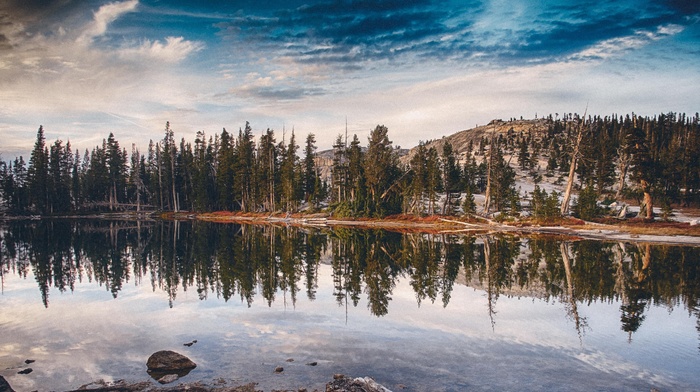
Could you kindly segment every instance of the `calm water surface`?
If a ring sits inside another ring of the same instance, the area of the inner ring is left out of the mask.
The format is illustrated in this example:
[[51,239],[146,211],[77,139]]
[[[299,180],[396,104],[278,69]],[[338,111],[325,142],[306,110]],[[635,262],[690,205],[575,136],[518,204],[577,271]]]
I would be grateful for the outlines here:
[[[1,229],[2,293],[0,297],[0,372],[17,391],[70,390],[99,379],[138,381],[148,380],[145,363],[152,352],[168,348],[186,354],[199,365],[180,382],[204,381],[211,384],[222,378],[230,384],[256,381],[260,389],[307,387],[321,390],[335,373],[371,377],[394,391],[534,390],[700,391],[700,248],[500,236],[432,235],[353,230],[320,230],[182,222],[37,221],[6,224]],[[282,374],[273,373],[277,366],[285,367]],[[31,366],[31,374],[16,374]],[[37,361],[26,366],[25,358]],[[197,340],[190,348],[182,344]]]

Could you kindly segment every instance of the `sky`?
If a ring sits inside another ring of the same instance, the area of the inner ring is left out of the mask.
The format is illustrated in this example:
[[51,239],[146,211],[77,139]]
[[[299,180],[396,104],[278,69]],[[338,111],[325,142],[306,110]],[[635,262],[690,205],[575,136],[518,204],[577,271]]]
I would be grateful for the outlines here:
[[651,116],[672,111],[691,115],[700,110],[700,2],[693,0],[584,0],[479,0],[455,1],[401,0],[170,1],[165,0],[3,0],[0,4],[0,154],[5,161],[30,152],[41,124],[48,142],[69,141],[74,149],[92,149],[111,133],[129,151],[133,142],[144,152],[150,140],[161,140],[168,120],[177,138],[193,141],[198,130],[210,137],[224,128],[235,133],[248,121],[257,135],[273,128],[279,142],[293,131],[301,145],[312,132],[320,149],[330,148],[337,136],[349,131],[366,144],[370,130],[380,123],[388,127],[393,145],[407,148],[497,119],[524,118],[571,112],[605,115],[634,113]]

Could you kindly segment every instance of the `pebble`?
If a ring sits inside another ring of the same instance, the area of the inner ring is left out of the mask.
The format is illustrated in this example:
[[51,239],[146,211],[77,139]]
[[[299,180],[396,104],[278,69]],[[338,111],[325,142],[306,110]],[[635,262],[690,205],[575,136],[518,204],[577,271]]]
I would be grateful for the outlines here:
[[282,367],[276,367],[275,369],[275,373],[282,373],[284,370],[284,368]]

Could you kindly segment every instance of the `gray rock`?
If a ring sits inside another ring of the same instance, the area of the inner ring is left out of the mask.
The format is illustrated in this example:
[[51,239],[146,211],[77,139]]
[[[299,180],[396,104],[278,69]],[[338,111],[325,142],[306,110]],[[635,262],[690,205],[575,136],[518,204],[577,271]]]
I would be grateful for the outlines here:
[[174,351],[165,350],[154,353],[150,356],[147,362],[148,371],[164,372],[175,371],[172,373],[177,373],[181,371],[190,370],[196,368],[197,365],[187,357]]
[[171,375],[175,375],[180,378],[186,376],[192,369],[196,368],[196,364],[184,355],[171,351],[165,350],[154,353],[150,356],[147,362],[148,372],[151,377],[158,382],[165,377]]
[[180,377],[176,374],[168,374],[164,376],[157,380],[160,384],[167,384],[175,381]]
[[334,377],[334,381],[326,384],[326,392],[391,392],[390,390],[379,384],[369,377],[359,378],[350,378],[341,374],[336,374]]

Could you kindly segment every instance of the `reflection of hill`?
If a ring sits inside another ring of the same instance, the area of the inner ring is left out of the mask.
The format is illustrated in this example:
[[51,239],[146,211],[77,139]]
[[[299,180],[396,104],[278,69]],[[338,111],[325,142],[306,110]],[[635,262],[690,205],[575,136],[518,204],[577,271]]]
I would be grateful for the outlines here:
[[[524,297],[542,299],[547,299],[550,295],[543,283],[538,281],[539,282],[532,282],[526,286],[522,287],[518,286],[512,286],[501,290],[499,294],[508,297],[520,298]],[[464,270],[461,270],[455,281],[455,283],[469,287],[479,291],[484,291],[485,293],[488,289],[488,282],[482,281],[477,277],[472,276],[468,281]]]

